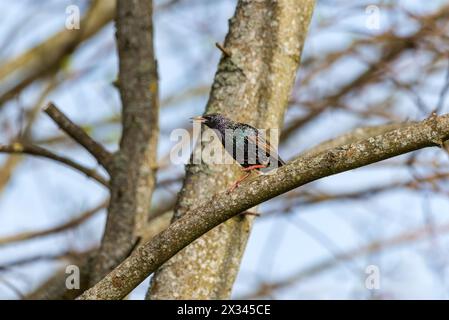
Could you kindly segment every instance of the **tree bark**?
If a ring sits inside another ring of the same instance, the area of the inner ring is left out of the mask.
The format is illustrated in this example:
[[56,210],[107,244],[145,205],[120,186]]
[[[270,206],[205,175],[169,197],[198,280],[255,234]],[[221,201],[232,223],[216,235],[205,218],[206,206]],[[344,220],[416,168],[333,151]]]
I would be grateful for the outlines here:
[[[280,128],[298,67],[302,48],[313,11],[314,1],[288,0],[276,2],[270,1],[246,1],[242,0],[238,2],[234,17],[230,20],[229,31],[224,44],[223,55],[218,67],[205,113],[221,113],[237,121],[247,123],[260,128]],[[161,267],[154,276],[147,297],[153,299],[220,299],[229,298],[240,264],[252,224],[251,217],[237,217],[226,222],[208,233],[190,245]],[[238,166],[202,164],[188,164],[184,184],[176,206],[175,219],[181,217],[196,204],[210,198],[210,195],[226,189],[240,174]]]

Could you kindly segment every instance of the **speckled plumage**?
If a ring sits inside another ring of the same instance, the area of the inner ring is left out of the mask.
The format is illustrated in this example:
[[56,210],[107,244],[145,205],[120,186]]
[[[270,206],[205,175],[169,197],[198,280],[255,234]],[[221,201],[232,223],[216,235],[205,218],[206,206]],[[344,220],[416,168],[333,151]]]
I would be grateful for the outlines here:
[[215,130],[221,141],[225,149],[242,167],[246,168],[255,165],[264,165],[271,168],[275,167],[279,167],[285,164],[276,151],[265,140],[259,130],[247,124],[236,122],[219,114],[210,114],[200,117],[204,119],[202,122],[210,128]]

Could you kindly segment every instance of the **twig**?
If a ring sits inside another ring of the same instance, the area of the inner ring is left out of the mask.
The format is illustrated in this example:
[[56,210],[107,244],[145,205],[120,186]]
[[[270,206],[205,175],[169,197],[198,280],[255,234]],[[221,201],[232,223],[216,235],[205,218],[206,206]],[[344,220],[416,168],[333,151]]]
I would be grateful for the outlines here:
[[436,113],[438,114],[442,109],[443,108],[446,96],[449,90],[449,61],[448,59],[448,64],[446,70],[445,81],[443,86],[441,89],[438,100],[436,109],[435,110]]
[[[22,120],[26,120],[27,122],[25,126],[21,128],[21,132],[19,133],[17,138],[12,140],[13,141],[27,142],[31,141],[31,130],[34,124],[38,114],[40,113],[42,105],[49,94],[55,88],[56,84],[55,77],[51,77],[50,79],[41,93],[34,104],[24,116]],[[6,185],[9,182],[13,172],[16,168],[23,158],[15,156],[9,156],[4,163],[0,168],[0,193]]]
[[44,110],[62,130],[66,133],[76,141],[94,156],[99,163],[106,169],[109,171],[110,167],[111,154],[100,144],[95,141],[88,135],[80,127],[75,124],[66,116],[50,101],[44,109]]
[[14,143],[10,145],[0,145],[0,153],[5,153],[26,154],[41,157],[47,158],[66,165],[78,171],[95,180],[105,186],[109,187],[108,181],[100,175],[94,170],[83,166],[70,159],[57,155],[50,151],[44,148],[35,145],[18,143]]
[[8,280],[4,278],[0,278],[0,282],[5,283],[3,284],[12,290],[21,300],[22,298],[23,300],[24,296],[20,290],[12,283]]
[[232,55],[230,51],[223,47],[224,46],[217,42],[215,44],[218,49],[225,55],[223,56],[230,58]]

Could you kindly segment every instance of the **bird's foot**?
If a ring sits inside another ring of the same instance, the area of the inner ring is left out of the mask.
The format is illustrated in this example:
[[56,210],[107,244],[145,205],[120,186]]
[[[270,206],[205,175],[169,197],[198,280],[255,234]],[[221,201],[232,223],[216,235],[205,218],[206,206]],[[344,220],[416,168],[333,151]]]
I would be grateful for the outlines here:
[[248,167],[240,169],[245,172],[251,171],[256,169],[265,168],[266,168],[266,165],[260,164],[256,165],[252,165]]
[[242,182],[250,176],[251,172],[247,172],[244,176],[240,178],[235,182],[231,185],[232,186],[228,188],[227,192],[230,193],[236,189],[239,185]]

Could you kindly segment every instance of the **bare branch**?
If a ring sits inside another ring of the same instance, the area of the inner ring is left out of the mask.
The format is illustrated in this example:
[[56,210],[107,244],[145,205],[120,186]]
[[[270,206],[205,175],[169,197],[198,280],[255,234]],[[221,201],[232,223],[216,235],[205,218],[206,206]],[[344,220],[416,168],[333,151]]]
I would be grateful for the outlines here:
[[226,48],[225,49],[223,45],[217,42],[215,44],[218,49],[222,52],[225,57],[232,57],[231,52],[229,52]]
[[0,145],[0,153],[5,153],[26,154],[45,158],[50,159],[63,164],[76,170],[95,180],[105,186],[109,188],[109,184],[107,180],[97,173],[94,169],[90,169],[79,164],[74,161],[62,156],[57,155],[50,151],[44,148],[35,145],[18,143],[14,143],[11,145]]
[[89,151],[102,166],[109,171],[110,169],[111,154],[100,144],[95,141],[88,135],[80,127],[75,124],[57,108],[54,104],[50,102],[47,105],[44,110],[63,131],[71,137],[88,151]]
[[[56,82],[53,76],[46,85],[34,104],[30,109],[26,116],[27,123],[22,129],[17,140],[22,142],[26,141],[27,142],[31,140],[31,130],[33,126],[38,114],[40,114],[40,109],[46,98],[54,88],[56,86]],[[4,163],[0,168],[0,193],[6,185],[8,183],[13,172],[23,158],[18,156],[9,156]]]

